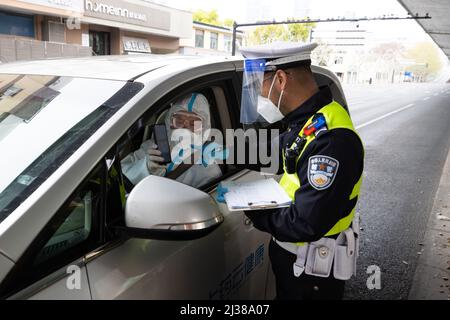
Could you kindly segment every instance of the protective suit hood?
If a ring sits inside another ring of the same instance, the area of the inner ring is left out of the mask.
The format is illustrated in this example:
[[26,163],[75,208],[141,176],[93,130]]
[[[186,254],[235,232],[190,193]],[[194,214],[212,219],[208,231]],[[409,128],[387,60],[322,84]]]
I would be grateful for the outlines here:
[[[192,93],[173,103],[165,119],[165,124],[167,129],[169,141],[171,149],[172,162],[169,166],[168,171],[173,171],[182,161],[191,156],[192,152],[196,150],[202,151],[202,146],[208,139],[211,128],[210,109],[209,104],[205,96],[199,93]],[[178,112],[193,112],[201,118],[201,130],[194,132],[185,128],[179,128],[175,129],[171,128],[172,116]]]
[[174,102],[166,115],[165,122],[168,134],[169,142],[173,136],[177,136],[176,131],[181,130],[187,130],[185,129],[171,129],[171,121],[174,114],[181,111],[193,112],[202,118],[202,137],[200,138],[200,142],[203,143],[208,139],[208,134],[211,128],[210,111],[209,104],[206,98],[203,94],[196,93],[192,93],[179,100]]

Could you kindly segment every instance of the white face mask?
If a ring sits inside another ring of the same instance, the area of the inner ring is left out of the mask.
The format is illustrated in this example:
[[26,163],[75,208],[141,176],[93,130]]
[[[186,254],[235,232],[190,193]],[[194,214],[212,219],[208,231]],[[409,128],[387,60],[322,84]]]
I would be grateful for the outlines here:
[[258,95],[257,111],[267,122],[272,123],[279,121],[284,118],[284,116],[279,109],[281,100],[284,92],[284,90],[281,92],[277,107],[270,99],[270,95],[276,79],[277,75],[275,75],[270,88],[269,93],[267,98],[260,95]]

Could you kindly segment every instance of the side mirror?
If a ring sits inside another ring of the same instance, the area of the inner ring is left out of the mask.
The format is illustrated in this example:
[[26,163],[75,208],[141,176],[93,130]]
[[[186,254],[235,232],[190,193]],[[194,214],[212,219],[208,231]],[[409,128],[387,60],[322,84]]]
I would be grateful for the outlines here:
[[125,225],[124,232],[128,235],[138,238],[173,240],[189,240],[199,238],[209,233],[219,226],[224,219],[212,197],[205,193],[192,187],[167,178],[152,175],[147,177],[135,186],[129,195],[126,203],[125,214]]

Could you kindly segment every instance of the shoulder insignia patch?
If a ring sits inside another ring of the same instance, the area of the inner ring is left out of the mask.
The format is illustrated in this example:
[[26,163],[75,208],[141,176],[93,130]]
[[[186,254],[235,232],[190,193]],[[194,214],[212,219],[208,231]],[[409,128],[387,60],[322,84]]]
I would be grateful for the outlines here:
[[339,165],[339,161],[331,157],[327,156],[320,155],[310,156],[308,163],[308,180],[312,187],[318,190],[323,190],[328,188],[333,182],[337,173]]

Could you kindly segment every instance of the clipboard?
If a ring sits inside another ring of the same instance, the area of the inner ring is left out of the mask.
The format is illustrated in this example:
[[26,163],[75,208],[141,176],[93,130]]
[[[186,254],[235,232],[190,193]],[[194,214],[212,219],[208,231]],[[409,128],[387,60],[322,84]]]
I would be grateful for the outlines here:
[[224,196],[227,206],[229,211],[256,210],[273,209],[277,208],[288,207],[291,205],[292,201],[282,187],[272,178],[270,179],[263,179],[255,181],[243,182],[228,182],[222,183],[223,187],[227,188],[228,192]]

